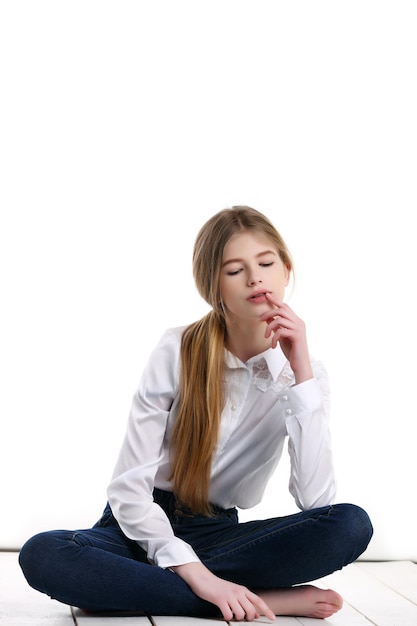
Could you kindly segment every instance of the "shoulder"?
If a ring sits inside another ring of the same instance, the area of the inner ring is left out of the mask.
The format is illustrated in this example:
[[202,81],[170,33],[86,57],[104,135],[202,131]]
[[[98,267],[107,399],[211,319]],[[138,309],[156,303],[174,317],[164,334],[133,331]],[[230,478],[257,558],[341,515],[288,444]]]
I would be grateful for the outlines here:
[[182,336],[187,326],[181,326],[175,327],[168,328],[164,331],[159,340],[157,344],[156,348],[163,346],[179,347],[181,343]]
[[156,344],[151,351],[150,356],[150,360],[164,356],[177,361],[180,351],[182,336],[187,326],[181,326],[179,327],[171,327],[166,329],[162,334]]
[[151,351],[142,374],[140,386],[142,393],[149,393],[149,389],[161,389],[165,387],[168,389],[173,389],[178,385],[180,364],[180,355],[181,337],[186,327],[172,327],[165,330]]

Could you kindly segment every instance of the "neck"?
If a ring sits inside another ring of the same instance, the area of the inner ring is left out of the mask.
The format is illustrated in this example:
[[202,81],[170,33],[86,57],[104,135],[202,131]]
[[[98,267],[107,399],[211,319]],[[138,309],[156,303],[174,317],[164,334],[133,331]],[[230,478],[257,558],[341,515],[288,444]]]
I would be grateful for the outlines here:
[[250,358],[265,351],[270,347],[271,343],[270,339],[266,339],[264,335],[266,326],[258,322],[252,325],[240,325],[236,322],[226,324],[226,343],[227,349],[244,363]]

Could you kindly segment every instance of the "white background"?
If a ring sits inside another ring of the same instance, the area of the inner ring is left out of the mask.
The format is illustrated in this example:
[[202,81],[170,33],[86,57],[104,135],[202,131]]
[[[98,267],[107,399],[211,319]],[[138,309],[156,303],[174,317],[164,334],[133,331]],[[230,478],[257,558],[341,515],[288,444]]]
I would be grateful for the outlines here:
[[[123,435],[132,396],[149,352],[166,327],[191,323],[208,310],[193,288],[190,253],[199,227],[216,211],[234,204],[249,204],[267,214],[281,231],[295,257],[296,283],[288,301],[307,322],[311,351],[326,363],[333,389],[332,427],[339,486],[338,500],[358,503],[369,510],[376,535],[364,556],[370,559],[417,559],[415,523],[416,422],[416,238],[414,220],[416,205],[417,95],[416,91],[417,21],[414,1],[209,1],[12,1],[0,4],[0,153],[1,381],[0,404],[1,548],[18,548],[34,532],[59,527],[87,527],[97,520],[105,504],[107,487]],[[286,455],[260,507],[242,514],[242,518],[292,512],[295,508],[287,493]]]

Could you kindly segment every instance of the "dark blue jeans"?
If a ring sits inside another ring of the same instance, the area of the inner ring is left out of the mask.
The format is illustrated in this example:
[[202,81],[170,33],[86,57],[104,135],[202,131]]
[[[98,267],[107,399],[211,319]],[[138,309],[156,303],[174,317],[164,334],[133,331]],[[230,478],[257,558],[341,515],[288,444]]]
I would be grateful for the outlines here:
[[[239,523],[236,509],[216,509],[214,517],[194,516],[186,509],[179,510],[171,493],[155,490],[155,499],[166,511],[176,535],[192,545],[202,562],[218,576],[244,585],[253,590],[290,587],[297,584],[313,581],[331,573],[356,560],[366,548],[372,536],[372,526],[366,511],[352,504],[337,504],[278,518]],[[19,561],[28,583],[36,589],[61,602],[93,611],[134,612],[157,615],[219,616],[219,608],[196,596],[185,582],[175,573],[149,564],[145,553],[137,544],[124,535],[107,505],[101,518],[92,529],[71,531],[59,530],[40,533],[27,541],[20,552]]]

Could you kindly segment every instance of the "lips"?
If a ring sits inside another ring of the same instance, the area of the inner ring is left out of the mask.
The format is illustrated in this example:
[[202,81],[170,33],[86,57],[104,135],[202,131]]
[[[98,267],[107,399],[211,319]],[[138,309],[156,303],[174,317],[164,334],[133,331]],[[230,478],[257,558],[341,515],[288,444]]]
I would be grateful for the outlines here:
[[248,300],[253,301],[261,300],[262,299],[266,298],[267,291],[259,291],[249,296]]

